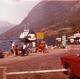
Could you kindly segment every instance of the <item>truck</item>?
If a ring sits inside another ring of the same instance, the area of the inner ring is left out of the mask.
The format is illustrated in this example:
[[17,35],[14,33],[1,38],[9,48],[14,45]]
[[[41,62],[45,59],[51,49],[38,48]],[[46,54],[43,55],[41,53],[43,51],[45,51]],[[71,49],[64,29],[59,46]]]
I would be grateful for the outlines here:
[[64,72],[67,76],[68,74],[69,79],[80,79],[80,54],[73,55],[67,54],[69,55],[65,55],[61,56],[61,63],[64,68],[68,70]]

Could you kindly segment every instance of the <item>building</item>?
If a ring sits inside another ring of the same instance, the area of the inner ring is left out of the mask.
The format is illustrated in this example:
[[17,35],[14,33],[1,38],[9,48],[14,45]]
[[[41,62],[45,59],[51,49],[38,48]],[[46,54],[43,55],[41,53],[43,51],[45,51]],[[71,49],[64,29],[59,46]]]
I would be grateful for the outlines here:
[[68,37],[68,42],[74,44],[80,44],[80,33],[79,32],[72,35],[73,36]]

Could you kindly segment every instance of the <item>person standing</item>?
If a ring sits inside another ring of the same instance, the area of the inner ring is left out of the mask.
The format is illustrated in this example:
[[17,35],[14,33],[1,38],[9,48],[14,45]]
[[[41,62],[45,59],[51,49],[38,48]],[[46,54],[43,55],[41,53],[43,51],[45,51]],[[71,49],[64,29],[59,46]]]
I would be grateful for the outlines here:
[[24,44],[23,47],[23,52],[24,50],[23,55],[27,54],[26,55],[30,54],[29,53],[29,44]]
[[12,41],[11,42],[11,51],[14,55],[15,57],[16,55],[16,50],[15,52],[16,47],[16,43]]

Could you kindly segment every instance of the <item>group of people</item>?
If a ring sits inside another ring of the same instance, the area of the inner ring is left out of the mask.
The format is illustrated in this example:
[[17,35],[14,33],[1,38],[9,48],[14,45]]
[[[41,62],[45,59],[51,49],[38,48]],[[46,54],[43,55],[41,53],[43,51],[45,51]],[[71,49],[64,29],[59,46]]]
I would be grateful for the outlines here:
[[14,56],[21,55],[26,55],[24,54],[28,55],[30,51],[31,53],[34,52],[43,52],[44,53],[48,51],[46,51],[47,49],[47,44],[43,41],[37,43],[33,42],[32,43],[32,51],[30,50],[29,45],[30,44],[23,44],[23,46],[19,47],[18,46],[15,42],[11,41],[11,52],[12,52]]
[[[30,52],[26,49],[28,49],[28,45],[24,44],[22,47],[18,47],[18,46],[15,42],[11,41],[11,51],[15,57],[16,56],[20,54],[20,55],[24,55],[29,53]],[[26,52],[27,52],[27,53],[26,54]]]

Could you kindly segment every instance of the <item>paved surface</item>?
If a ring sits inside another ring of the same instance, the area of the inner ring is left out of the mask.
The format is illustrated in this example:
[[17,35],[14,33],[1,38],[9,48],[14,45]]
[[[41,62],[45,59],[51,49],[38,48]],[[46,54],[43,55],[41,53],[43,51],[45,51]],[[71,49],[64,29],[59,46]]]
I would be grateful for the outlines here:
[[[7,68],[7,72],[15,72],[26,71],[41,70],[45,70],[50,69],[48,70],[55,69],[59,69],[63,68],[60,61],[60,57],[64,54],[65,54],[69,51],[71,50],[69,49],[70,50],[63,49],[59,49],[51,48],[53,49],[49,49],[49,53],[30,53],[29,56],[25,56],[21,57],[21,56],[12,57],[1,59],[0,60],[0,66],[6,66]],[[19,75],[15,75],[7,76],[7,79],[68,79],[68,77],[61,72],[57,72],[55,73],[47,73],[41,74],[43,73],[37,74],[31,74]],[[2,70],[0,69],[1,70],[0,73],[1,75]]]

